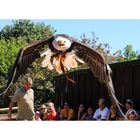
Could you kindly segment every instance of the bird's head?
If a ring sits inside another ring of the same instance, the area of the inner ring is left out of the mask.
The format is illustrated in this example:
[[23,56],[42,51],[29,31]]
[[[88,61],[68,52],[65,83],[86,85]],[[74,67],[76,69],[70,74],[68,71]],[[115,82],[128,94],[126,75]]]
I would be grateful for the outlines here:
[[60,51],[65,51],[70,48],[72,43],[71,40],[65,37],[61,36],[57,36],[53,41],[52,43],[54,48]]

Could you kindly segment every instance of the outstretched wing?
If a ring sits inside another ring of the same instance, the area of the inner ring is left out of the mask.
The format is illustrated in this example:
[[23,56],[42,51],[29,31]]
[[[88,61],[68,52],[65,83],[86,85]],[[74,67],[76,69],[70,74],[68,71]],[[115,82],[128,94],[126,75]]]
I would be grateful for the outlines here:
[[123,117],[126,118],[119,105],[120,104],[115,95],[114,87],[112,81],[111,74],[112,72],[110,67],[106,63],[104,58],[101,54],[84,44],[76,41],[73,41],[73,49],[78,57],[82,59],[84,62],[88,64],[90,69],[95,77],[99,80],[100,83],[105,84],[105,85],[107,88],[108,93],[111,98],[113,104],[117,105],[118,108]]
[[82,60],[88,64],[90,69],[94,75],[100,82],[101,83],[106,83],[108,80],[108,76],[107,65],[106,65],[104,57],[99,53],[91,48],[90,48],[84,44],[79,42],[74,41],[72,45],[74,46],[74,50],[77,56],[82,59]]
[[55,38],[53,37],[49,37],[51,38],[41,41],[31,44],[24,48],[20,49],[19,53],[18,54],[12,70],[11,75],[8,80],[8,82],[6,88],[3,93],[0,94],[0,95],[5,94],[10,87],[10,86],[16,82],[20,75],[24,73],[31,64],[34,61],[38,58],[40,57],[40,53],[38,53],[42,50],[40,49],[43,49],[45,45],[50,45],[52,41]]

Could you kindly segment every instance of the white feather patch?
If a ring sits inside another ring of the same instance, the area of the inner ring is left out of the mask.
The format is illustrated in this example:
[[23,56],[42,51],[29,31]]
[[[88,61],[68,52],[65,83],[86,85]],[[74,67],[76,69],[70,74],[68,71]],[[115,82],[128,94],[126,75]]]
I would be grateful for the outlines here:
[[86,63],[74,54],[74,58],[79,62],[83,64]]
[[52,53],[50,49],[48,49],[48,50],[42,53],[41,56],[41,57],[46,56],[51,53]]
[[[78,67],[77,62],[78,61],[82,63],[84,63],[81,59],[76,56],[74,52],[70,52],[66,54],[65,59],[63,63],[63,65],[68,69],[66,70],[70,70],[70,68],[74,68]],[[76,62],[76,60],[77,60],[77,61]]]
[[[49,70],[53,70],[54,68],[58,73],[62,74],[60,73],[64,73],[63,72],[61,68],[61,63],[63,64],[65,70],[70,70],[72,68],[77,68],[78,66],[77,61],[81,63],[84,63],[84,61],[83,61],[74,54],[76,53],[72,52],[66,53],[65,57],[63,58],[62,59],[62,55],[58,55],[58,56],[53,58],[53,62],[52,63],[50,62],[51,58],[51,56],[54,54],[50,49],[41,54],[41,57],[45,56],[44,59],[41,64],[43,68],[44,67],[48,67]],[[62,62],[60,62],[61,60]]]
[[53,66],[54,66],[56,71],[61,74],[62,72],[61,66],[60,63],[61,55],[57,56],[59,57],[54,57],[53,60]]
[[55,69],[54,68],[50,61],[51,57],[53,53],[52,54],[51,50],[48,50],[42,54],[41,55],[41,56],[45,56],[45,57],[41,64],[43,68],[44,67],[48,67],[49,70]]

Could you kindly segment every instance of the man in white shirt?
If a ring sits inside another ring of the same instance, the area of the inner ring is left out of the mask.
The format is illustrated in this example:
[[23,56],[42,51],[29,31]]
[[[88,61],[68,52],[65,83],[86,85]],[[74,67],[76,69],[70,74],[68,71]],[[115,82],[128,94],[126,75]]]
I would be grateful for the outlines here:
[[29,77],[25,77],[23,81],[23,86],[17,89],[9,105],[8,117],[10,121],[11,120],[12,114],[11,115],[12,109],[15,103],[17,103],[18,107],[18,112],[16,118],[18,120],[34,120],[34,113],[35,115],[34,110],[34,92],[31,88],[31,87],[33,83],[32,79]]
[[109,113],[110,112],[108,108],[105,104],[105,99],[101,98],[103,99],[99,99],[98,104],[99,107],[95,112],[93,116],[93,119],[96,120],[107,120]]

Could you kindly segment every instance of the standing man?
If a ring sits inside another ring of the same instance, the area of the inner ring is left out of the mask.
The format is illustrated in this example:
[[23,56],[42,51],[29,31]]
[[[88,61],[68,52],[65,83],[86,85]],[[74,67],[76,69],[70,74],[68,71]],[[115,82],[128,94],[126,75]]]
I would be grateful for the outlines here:
[[11,120],[11,116],[12,108],[13,107],[16,102],[18,106],[18,112],[16,118],[18,120],[35,120],[34,117],[35,113],[34,112],[34,92],[31,88],[31,87],[33,83],[32,79],[29,77],[25,77],[27,78],[24,78],[23,82],[23,86],[17,89],[9,105],[8,117],[10,121]]

